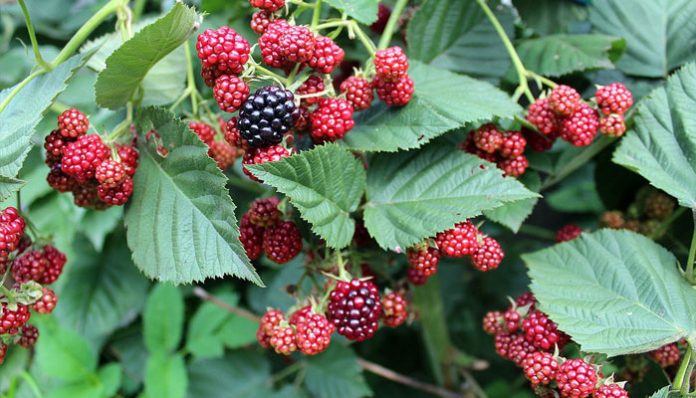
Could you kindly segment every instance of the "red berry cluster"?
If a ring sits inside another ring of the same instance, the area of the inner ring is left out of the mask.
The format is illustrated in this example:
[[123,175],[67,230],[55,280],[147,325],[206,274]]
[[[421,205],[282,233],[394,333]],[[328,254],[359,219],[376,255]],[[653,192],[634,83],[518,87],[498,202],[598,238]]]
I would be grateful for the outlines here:
[[0,212],[0,274],[12,276],[5,283],[12,288],[6,288],[5,293],[0,294],[0,365],[4,360],[9,344],[13,343],[25,348],[31,348],[38,338],[38,328],[27,324],[32,311],[44,314],[51,313],[57,304],[57,297],[52,289],[42,285],[53,284],[60,275],[66,262],[66,256],[50,244],[33,244],[30,238],[24,235],[25,221],[14,207],[9,207]]
[[139,155],[133,146],[116,144],[114,148],[106,144],[98,134],[86,134],[89,126],[89,119],[77,109],[72,108],[63,112],[58,118],[58,128],[45,137],[46,163],[50,168],[47,178],[48,185],[60,192],[73,192],[75,205],[101,210],[106,208],[125,204],[133,193],[133,176],[137,168]]
[[352,279],[348,281],[338,281],[330,293],[327,313],[329,318],[337,328],[338,333],[353,341],[363,341],[373,337],[379,326],[379,321],[382,314],[382,306],[379,292],[376,285],[368,280]]
[[218,121],[220,132],[216,131],[214,127],[207,123],[200,121],[193,121],[189,122],[189,127],[208,147],[208,155],[213,158],[220,169],[224,171],[231,167],[237,158],[244,153],[243,149],[229,143],[224,137],[228,137],[228,125],[221,117]]
[[537,309],[537,304],[532,294],[528,292],[517,298],[505,312],[493,311],[487,313],[483,319],[483,330],[487,333],[495,336],[495,349],[500,356],[513,362],[523,369],[524,376],[530,381],[532,389],[541,397],[584,398],[591,395],[595,398],[602,397],[629,397],[622,383],[614,383],[613,378],[603,379],[598,366],[590,363],[583,359],[568,359],[558,356],[557,352],[565,346],[570,340],[545,313]]
[[572,87],[565,85],[559,85],[552,90],[548,97],[537,99],[528,109],[527,120],[534,125],[540,134],[530,131],[525,134],[532,143],[533,150],[542,151],[548,150],[558,137],[578,147],[590,145],[594,139],[598,131],[605,135],[613,137],[621,137],[625,132],[624,113],[633,105],[632,93],[622,83],[613,83],[598,89],[595,98],[597,109],[583,101],[579,93]]
[[573,240],[580,236],[583,232],[582,228],[574,224],[567,224],[557,230],[555,237],[555,241],[559,243]]
[[681,359],[682,355],[678,343],[670,343],[648,353],[648,356],[658,363],[659,366],[663,368],[667,368],[675,365],[679,363]]
[[335,330],[335,326],[321,313],[313,311],[312,306],[308,305],[293,312],[288,320],[281,311],[274,309],[268,309],[261,319],[256,335],[259,344],[266,348],[272,348],[279,354],[288,355],[297,350],[306,355],[315,355],[324,351],[330,345],[331,337]]
[[240,223],[240,239],[248,257],[253,260],[258,259],[262,252],[266,254],[267,258],[278,264],[285,264],[294,258],[301,252],[303,245],[299,230],[293,221],[287,220],[281,220],[281,213],[278,208],[279,200],[275,196],[264,199],[257,199],[252,203],[250,208],[242,217]]
[[382,320],[385,325],[389,327],[397,327],[404,323],[408,318],[409,314],[408,309],[408,302],[403,292],[389,292],[383,296],[381,301],[382,309]]
[[652,239],[656,240],[662,238],[666,231],[663,224],[674,213],[676,202],[673,198],[661,191],[651,186],[646,186],[638,192],[634,201],[628,207],[628,211],[613,210],[602,213],[599,220],[601,226],[613,229],[626,229],[640,233]]
[[374,58],[374,66],[376,74],[372,82],[372,86],[376,92],[379,99],[389,106],[403,106],[410,102],[414,92],[414,83],[408,74],[409,63],[406,55],[400,47],[394,46],[376,52]]
[[462,145],[462,149],[467,152],[474,154],[483,159],[495,163],[506,175],[516,177],[522,175],[526,170],[529,164],[524,152],[527,144],[527,140],[522,132],[518,131],[509,131],[505,132],[501,131],[493,124],[485,124],[469,134],[466,140]]

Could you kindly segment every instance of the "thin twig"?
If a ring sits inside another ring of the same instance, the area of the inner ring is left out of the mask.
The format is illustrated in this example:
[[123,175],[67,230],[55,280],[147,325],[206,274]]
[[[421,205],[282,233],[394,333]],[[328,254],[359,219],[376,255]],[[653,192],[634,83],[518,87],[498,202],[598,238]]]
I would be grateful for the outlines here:
[[377,364],[360,358],[358,358],[357,361],[363,369],[389,380],[426,392],[442,398],[461,398],[465,395],[438,386],[422,382],[401,374]]
[[195,295],[204,300],[210,302],[215,305],[233,314],[250,320],[258,322],[260,321],[260,317],[253,313],[244,309],[237,307],[231,305],[221,300],[208,292],[204,289],[200,287],[195,287],[193,291]]

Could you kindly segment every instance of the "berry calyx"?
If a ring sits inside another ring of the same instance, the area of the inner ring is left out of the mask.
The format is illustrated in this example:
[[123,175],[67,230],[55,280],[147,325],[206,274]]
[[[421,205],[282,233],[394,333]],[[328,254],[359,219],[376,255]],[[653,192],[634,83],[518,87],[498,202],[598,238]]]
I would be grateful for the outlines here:
[[559,85],[553,89],[548,98],[549,108],[555,113],[560,116],[569,116],[576,111],[576,109],[581,105],[582,99],[579,93],[572,87],[565,85]]
[[238,74],[243,71],[243,67],[249,59],[250,47],[248,41],[231,28],[227,26],[223,26],[215,30],[211,29],[206,30],[198,36],[196,47],[198,55],[202,62],[203,67],[208,68],[215,68],[214,71],[220,74]]
[[61,161],[61,167],[63,172],[73,177],[80,182],[85,182],[94,177],[97,166],[110,157],[111,153],[110,149],[104,144],[100,136],[95,134],[80,136],[76,141],[69,144],[63,149],[63,157]]
[[42,296],[37,302],[32,305],[32,309],[36,312],[42,314],[51,314],[57,304],[58,299],[54,291],[47,287],[42,287]]
[[343,60],[345,53],[332,39],[324,36],[318,36],[316,39],[314,52],[309,62],[309,66],[317,72],[324,74],[330,74]]
[[559,366],[559,364],[552,354],[545,352],[536,352],[527,356],[523,362],[523,369],[524,375],[532,384],[532,386],[542,385],[546,385],[555,379]]
[[358,111],[366,109],[370,107],[374,97],[371,83],[366,78],[355,76],[350,76],[340,84],[340,92],[345,95],[346,100],[352,105],[354,111]]
[[408,75],[404,75],[392,81],[381,77],[378,75],[372,80],[372,85],[376,92],[379,99],[389,106],[404,106],[409,103],[413,96],[415,90],[413,80]]
[[264,252],[268,258],[278,264],[284,264],[296,257],[301,252],[303,245],[300,233],[294,222],[290,221],[280,221],[275,225],[266,229],[263,239],[263,248]]
[[353,119],[353,109],[351,105],[347,100],[339,98],[323,98],[319,103],[318,107],[310,114],[311,124],[311,136],[315,142],[335,141],[344,137],[346,133],[354,127],[355,123]]
[[555,237],[556,242],[560,243],[573,240],[580,236],[583,232],[582,228],[574,224],[567,224],[557,230]]
[[85,114],[74,108],[70,108],[62,112],[58,117],[58,129],[63,137],[74,139],[85,134],[89,128],[89,120]]
[[563,120],[560,137],[573,145],[579,147],[591,144],[597,132],[599,125],[599,119],[596,111],[585,103],[581,103],[572,114]]
[[341,281],[337,282],[329,297],[328,316],[337,329],[338,333],[353,341],[363,341],[372,337],[376,332],[379,326],[378,322],[381,314],[381,307],[380,296],[377,287],[370,281],[362,281],[358,279],[353,279],[349,282]]
[[404,323],[408,318],[408,303],[404,295],[398,292],[390,292],[383,296],[381,301],[382,309],[382,319],[385,325],[391,327],[397,327]]
[[298,113],[292,92],[273,86],[268,86],[259,89],[246,100],[240,110],[237,125],[242,138],[248,142],[249,146],[256,148],[271,146],[280,143],[284,134],[292,128],[296,117]]
[[335,330],[335,326],[323,314],[311,313],[311,309],[302,319],[297,319],[295,324],[296,332],[296,344],[299,351],[306,355],[315,355],[324,351],[330,344],[332,335]]
[[556,377],[557,385],[562,397],[567,398],[584,398],[590,395],[593,391],[597,382],[597,375],[593,366],[581,359],[568,359],[559,366]]
[[484,236],[480,245],[476,251],[472,255],[472,263],[477,270],[484,272],[497,269],[504,257],[504,253],[498,241],[488,236]]
[[17,340],[17,344],[22,347],[27,349],[33,347],[38,339],[39,335],[39,331],[35,326],[31,325],[26,325],[21,328],[20,338]]
[[457,224],[451,229],[438,233],[435,239],[439,250],[446,255],[450,257],[461,257],[473,254],[479,249],[478,238],[478,229],[469,221],[465,221]]
[[121,184],[127,176],[124,165],[123,164],[112,159],[107,159],[98,165],[95,171],[95,178],[100,185],[106,188],[115,188]]
[[599,87],[595,95],[596,102],[599,108],[604,115],[617,114],[624,114],[633,104],[633,98],[632,94],[623,83],[613,83],[605,86]]
[[15,309],[10,309],[9,305],[5,303],[1,303],[0,320],[0,334],[17,334],[22,326],[26,324],[30,317],[29,309],[26,305],[17,303]]
[[280,210],[278,208],[278,204],[280,203],[280,199],[276,196],[263,199],[257,199],[252,202],[249,211],[249,220],[254,224],[263,227],[269,227],[277,223],[280,218],[281,214]]
[[401,48],[397,46],[393,46],[376,52],[374,58],[374,64],[376,72],[378,75],[387,80],[395,80],[405,75],[408,71],[409,63],[407,57]]

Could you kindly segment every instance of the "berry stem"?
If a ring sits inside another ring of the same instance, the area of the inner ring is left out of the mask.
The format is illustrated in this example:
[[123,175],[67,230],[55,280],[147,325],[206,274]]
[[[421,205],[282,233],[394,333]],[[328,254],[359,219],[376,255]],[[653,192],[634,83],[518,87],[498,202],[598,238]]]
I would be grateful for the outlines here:
[[442,398],[456,398],[464,396],[460,393],[419,381],[391,370],[380,365],[360,358],[357,359],[360,366],[365,370],[381,377],[412,388],[417,389]]
[[529,75],[513,45],[499,21],[486,2],[486,0],[476,0],[488,18],[501,39],[506,49],[518,75],[519,83],[514,95],[515,99],[519,98],[520,94],[524,94],[530,102],[534,102],[534,97],[530,90],[527,78]]
[[27,29],[30,39],[35,58],[38,64],[45,70],[51,70],[52,66],[47,62],[45,61],[40,52],[37,41],[34,27],[31,20],[30,15],[27,8],[24,0],[19,0],[19,4],[25,19]]
[[376,49],[374,44],[367,34],[360,28],[359,24],[355,21],[351,21],[351,24],[348,26],[351,32],[354,33],[363,45],[372,56],[374,56]]
[[24,380],[26,384],[32,392],[35,397],[38,398],[43,398],[43,396],[36,382],[32,376],[26,371],[22,371],[19,375],[20,378]]
[[222,309],[223,309],[230,313],[252,321],[259,322],[261,318],[253,313],[244,309],[237,307],[231,305],[225,302],[213,295],[208,292],[204,289],[200,287],[195,287],[193,290],[193,294],[205,301],[207,301]]
[[315,29],[319,23],[320,18],[322,9],[322,0],[317,0],[314,6],[314,7],[311,24],[312,29]]
[[686,267],[686,278],[692,285],[696,285],[696,279],[694,273],[694,262],[696,259],[696,210],[692,210],[693,217],[694,221],[694,230],[692,234],[692,237]]
[[378,45],[378,49],[384,49],[388,47],[401,15],[405,8],[408,3],[408,0],[398,0],[394,7],[383,32]]
[[187,90],[190,96],[191,102],[192,112],[194,117],[198,118],[199,114],[198,104],[196,92],[197,92],[193,68],[193,62],[189,43],[187,42],[184,47],[185,49],[185,55],[187,63]]
[[684,397],[689,392],[690,376],[696,362],[696,358],[693,358],[693,350],[690,342],[686,351],[676,375],[675,376],[672,386],[672,391],[679,391]]
[[261,74],[272,79],[276,80],[284,85],[287,85],[287,80],[283,77],[268,69],[259,64],[255,64],[254,67],[257,72],[261,72]]

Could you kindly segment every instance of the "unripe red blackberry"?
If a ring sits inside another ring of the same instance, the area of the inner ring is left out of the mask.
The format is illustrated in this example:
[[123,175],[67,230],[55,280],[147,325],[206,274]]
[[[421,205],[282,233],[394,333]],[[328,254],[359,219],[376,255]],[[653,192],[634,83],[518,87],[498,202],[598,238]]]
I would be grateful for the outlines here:
[[188,126],[199,138],[203,143],[209,143],[213,141],[215,137],[216,133],[212,126],[208,124],[203,122],[191,121]]
[[280,38],[279,42],[281,55],[287,61],[295,63],[304,63],[309,62],[313,55],[316,42],[315,37],[311,30],[305,26],[291,25]]
[[617,114],[611,114],[611,115],[600,117],[598,126],[598,130],[604,135],[611,137],[620,137],[624,135],[626,128],[623,115]]
[[473,142],[478,149],[488,153],[494,153],[500,149],[504,140],[503,132],[502,134],[495,125],[488,123],[473,131]]
[[260,256],[263,250],[263,239],[265,228],[256,225],[251,223],[249,213],[245,213],[240,220],[240,240],[247,255],[251,260],[257,260]]
[[555,135],[560,129],[560,124],[561,122],[557,115],[552,111],[549,105],[548,98],[539,98],[528,107],[527,120],[531,123],[542,133],[546,135]]
[[100,200],[97,194],[97,186],[91,183],[84,185],[77,184],[73,186],[72,193],[74,198],[74,202],[76,206],[86,208],[96,208],[100,202]]
[[325,90],[325,85],[323,80],[320,76],[316,75],[310,75],[298,88],[295,93],[299,96],[303,96],[301,100],[301,105],[308,106],[316,104],[322,99],[320,95],[305,97],[304,96],[309,95],[320,93]]
[[495,345],[495,350],[497,354],[501,357],[505,359],[510,359],[509,355],[510,351],[510,347],[512,342],[516,335],[506,332],[496,334],[494,339]]
[[270,348],[270,339],[272,335],[275,328],[279,326],[284,319],[284,315],[281,311],[274,309],[269,308],[264,314],[261,318],[259,322],[259,326],[256,334],[257,340],[264,348]]
[[315,142],[335,141],[344,137],[346,133],[354,127],[355,123],[353,119],[353,108],[347,100],[339,98],[323,98],[319,103],[318,107],[310,114],[311,122],[311,136]]
[[110,150],[103,142],[100,136],[95,134],[80,136],[76,141],[71,143],[64,147],[61,163],[62,171],[67,174],[73,177],[79,182],[84,182],[94,177],[97,166],[105,160],[110,158],[111,154]]
[[664,220],[668,218],[673,214],[675,206],[675,201],[669,195],[657,190],[651,190],[645,197],[643,205],[643,212],[646,217],[650,219],[660,220]]
[[557,139],[558,135],[555,133],[549,135],[545,135],[535,131],[526,128],[522,128],[522,133],[526,140],[528,145],[533,151],[538,152],[543,152],[547,151],[552,148],[553,145]]
[[232,113],[238,110],[247,99],[250,93],[250,89],[246,82],[237,76],[231,75],[222,75],[215,80],[215,84],[213,88],[213,95],[218,104],[219,108],[223,111]]
[[484,317],[482,321],[483,329],[487,334],[492,335],[496,335],[500,333],[504,333],[505,329],[503,317],[503,313],[499,311],[489,311]]
[[582,228],[574,224],[568,224],[558,229],[555,236],[555,240],[559,243],[573,240],[580,236],[583,232]]
[[71,177],[62,172],[61,166],[59,163],[53,165],[50,171],[47,176],[47,181],[48,185],[54,189],[59,192],[71,192],[78,183]]
[[519,177],[525,172],[529,165],[528,159],[523,155],[521,155],[516,157],[499,159],[497,163],[498,168],[500,168],[506,176],[515,177]]
[[127,145],[117,145],[117,152],[119,156],[121,162],[127,174],[131,177],[133,177],[136,171],[138,164],[139,156],[139,152],[134,147]]
[[32,305],[32,309],[36,312],[42,314],[48,314],[52,313],[54,309],[57,304],[58,299],[54,291],[47,287],[43,287],[42,290],[43,294],[41,298],[37,302]]
[[339,281],[330,294],[327,314],[329,318],[337,328],[338,333],[353,341],[363,341],[372,337],[378,329],[381,312],[381,305],[379,293],[376,286],[370,281],[362,281],[358,279],[353,279],[349,282]]
[[407,277],[409,281],[410,282],[414,285],[418,286],[423,285],[428,281],[429,276],[427,276],[421,271],[410,266],[407,270]]
[[252,202],[249,209],[249,220],[254,224],[263,227],[269,227],[276,224],[280,218],[281,213],[278,207],[280,200],[278,197],[273,196],[265,199],[257,199]]
[[522,367],[525,359],[530,355],[538,351],[539,350],[526,340],[524,336],[517,334],[515,334],[509,346],[508,351],[508,358],[512,361],[518,366]]
[[681,358],[681,354],[678,345],[675,343],[670,343],[648,353],[649,356],[657,362],[660,367],[665,368],[675,365],[679,362]]
[[296,344],[299,351],[306,355],[315,355],[322,352],[328,348],[330,344],[332,335],[336,328],[324,315],[310,312],[302,319],[297,321],[295,325],[296,331]]
[[376,72],[382,78],[388,80],[395,80],[407,74],[409,66],[408,58],[401,48],[397,46],[393,46],[376,52],[374,58],[374,64]]
[[21,328],[21,333],[20,337],[17,341],[17,344],[22,347],[27,349],[33,347],[38,339],[39,335],[39,331],[35,326],[31,325],[26,325]]
[[481,244],[477,250],[472,255],[471,261],[475,268],[483,272],[497,269],[504,257],[504,253],[498,241],[488,236],[484,236]]
[[258,34],[263,34],[266,30],[268,26],[271,21],[271,15],[268,11],[261,10],[256,12],[252,15],[251,24],[252,30]]
[[407,249],[407,259],[410,267],[417,270],[423,276],[428,277],[436,273],[440,259],[440,252],[437,248],[428,246],[418,246]]
[[11,309],[7,303],[2,303],[0,309],[0,335],[5,334],[17,334],[22,326],[26,324],[30,317],[29,308],[23,304],[17,303],[15,309]]
[[632,94],[623,83],[613,83],[608,85],[599,87],[595,96],[597,104],[601,111],[605,115],[609,115],[613,113],[620,114],[625,114],[633,104],[633,98]]
[[131,177],[126,176],[120,184],[115,187],[110,188],[100,184],[97,188],[97,194],[100,200],[105,203],[110,205],[117,206],[124,205],[130,198],[133,192],[133,181]]
[[520,131],[516,131],[505,132],[499,151],[500,155],[505,158],[515,158],[523,155],[526,145],[526,140]]
[[311,305],[307,305],[294,311],[289,318],[288,323],[296,327],[300,322],[306,322],[313,313],[312,307]]
[[51,245],[46,245],[43,249],[43,254],[49,262],[49,265],[41,278],[38,282],[44,285],[51,284],[57,280],[61,274],[64,267],[67,261],[66,255]]
[[85,134],[89,128],[89,121],[86,115],[80,111],[74,108],[70,108],[62,112],[58,117],[58,126],[60,133],[63,137],[69,137],[74,139]]
[[540,385],[546,385],[555,379],[559,366],[559,364],[552,354],[545,352],[536,352],[527,356],[523,362],[523,368],[524,376],[531,382],[532,386]]
[[16,208],[12,207],[7,207],[0,214],[0,257],[7,258],[9,254],[17,249],[23,235],[24,235],[25,223],[24,219],[19,214]]
[[529,313],[522,323],[522,327],[524,331],[525,338],[536,347],[544,351],[552,350],[556,344],[560,345],[562,332],[558,331],[557,325],[553,321],[549,319],[547,315],[540,311],[534,310]]
[[596,135],[599,125],[599,119],[596,111],[587,104],[581,103],[576,110],[570,116],[563,120],[560,137],[573,145],[578,147],[590,145]]
[[391,9],[383,3],[379,3],[378,8],[377,20],[371,25],[370,24],[370,29],[374,32],[379,34],[383,33],[386,26],[389,18],[391,14]]
[[503,314],[503,324],[505,331],[509,332],[509,333],[517,331],[522,321],[522,316],[515,306],[507,309]]
[[529,306],[529,310],[534,310],[536,303],[536,299],[534,295],[531,291],[528,291],[523,293],[515,299],[515,305],[517,308]]
[[0,343],[0,365],[3,364],[7,353],[8,346],[5,344],[1,342]]
[[[291,155],[291,151],[281,145],[274,145],[264,148],[260,148],[252,150],[251,149],[245,152],[242,163],[243,165],[258,164],[264,164],[262,163],[277,161],[283,158]],[[260,181],[245,168],[244,168],[244,172],[254,181]]]
[[296,335],[295,327],[289,326],[276,326],[274,329],[269,341],[271,347],[273,347],[277,354],[288,355],[297,350]]
[[557,371],[556,380],[560,394],[564,398],[584,398],[589,396],[593,391],[597,382],[597,375],[593,366],[581,359],[569,359],[562,363]]
[[582,99],[579,93],[572,87],[565,85],[559,85],[554,88],[548,98],[549,108],[558,115],[566,117],[569,116],[577,110],[582,102]]
[[600,225],[609,228],[614,229],[618,229],[622,228],[625,222],[623,212],[619,211],[606,211],[601,214],[600,219]]
[[298,229],[294,222],[290,221],[280,221],[277,224],[266,229],[263,239],[263,248],[264,252],[268,258],[278,264],[284,264],[296,257],[301,252],[303,245],[302,238]]
[[46,151],[46,162],[49,166],[60,162],[63,156],[62,149],[68,144],[74,140],[71,138],[67,138],[62,135],[59,130],[54,130],[45,137],[44,143],[44,147]]
[[224,138],[228,143],[236,148],[241,149],[247,149],[248,145],[245,140],[242,139],[237,124],[239,119],[235,116],[230,119],[227,123],[224,132]]
[[270,22],[266,28],[264,33],[259,37],[258,41],[259,47],[261,51],[262,61],[269,66],[277,68],[288,69],[293,65],[283,57],[280,44],[280,39],[291,27],[285,19],[277,19]]
[[19,283],[25,283],[31,281],[40,281],[42,277],[50,265],[49,260],[44,255],[43,251],[32,250],[14,259],[12,266],[12,276],[15,281]]
[[441,232],[436,235],[436,241],[439,251],[450,257],[461,257],[470,255],[477,251],[479,247],[478,240],[478,229],[469,221],[458,223],[451,229]]
[[230,145],[227,141],[223,140],[217,140],[210,143],[208,153],[209,156],[214,159],[217,165],[223,172],[233,165],[236,159],[236,152],[235,148]]
[[628,392],[621,385],[617,384],[605,384],[600,386],[597,390],[593,392],[593,398],[629,398]]
[[311,126],[310,118],[311,120],[310,112],[307,107],[301,106],[298,109],[298,115],[295,122],[295,131],[299,133],[306,133]]
[[408,75],[404,75],[393,81],[387,80],[382,78],[378,75],[372,80],[372,85],[376,92],[379,99],[389,106],[404,106],[409,103],[413,96],[415,90],[413,80]]
[[309,66],[315,71],[324,74],[330,74],[343,60],[345,53],[332,39],[324,36],[318,36],[316,40],[314,52],[309,62]]
[[249,42],[231,28],[226,25],[215,30],[208,29],[199,35],[196,46],[199,58],[201,59],[203,66],[208,68],[215,67],[217,72],[224,74],[238,74],[242,72],[244,64],[248,61],[250,50]]
[[346,99],[353,107],[354,111],[358,111],[366,109],[370,107],[374,97],[371,83],[366,78],[355,76],[350,76],[340,84],[340,92],[345,95]]
[[108,188],[114,188],[120,185],[127,177],[124,165],[123,164],[112,159],[107,159],[98,165],[95,171],[95,177],[101,186]]
[[285,0],[249,0],[250,5],[255,8],[256,8],[270,12],[274,12],[284,7],[285,5]]
[[408,302],[402,293],[396,292],[390,292],[383,296],[381,301],[382,309],[382,319],[385,325],[391,327],[398,327],[406,321],[408,317]]

